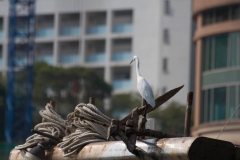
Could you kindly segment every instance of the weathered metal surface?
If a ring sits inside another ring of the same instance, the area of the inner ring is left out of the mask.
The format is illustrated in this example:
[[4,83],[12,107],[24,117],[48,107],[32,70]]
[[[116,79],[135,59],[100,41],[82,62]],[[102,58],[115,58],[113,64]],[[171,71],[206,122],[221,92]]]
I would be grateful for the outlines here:
[[[157,160],[157,159],[162,160],[223,160],[237,160],[237,152],[235,147],[232,143],[224,141],[202,137],[184,137],[182,138],[167,138],[159,140],[154,139],[141,141],[137,141],[136,145],[144,150],[152,159]],[[115,142],[108,142],[92,143],[87,145],[74,157],[63,157],[63,153],[61,149],[56,146],[52,152],[49,152],[53,154],[48,154],[49,160],[95,160],[99,159],[104,160],[116,159],[127,160],[136,160],[137,158],[131,153],[127,149],[125,144],[121,141],[117,141]],[[23,158],[18,150],[12,150],[9,160],[23,160]]]
[[9,160],[24,160],[22,154],[21,156],[21,152],[18,150],[13,149],[10,153],[9,158]]
[[188,151],[191,145],[194,141],[197,138],[190,137],[192,138],[186,137],[182,138],[168,138],[162,139],[157,142],[157,146],[160,148],[159,159],[168,160],[189,160],[188,155]]

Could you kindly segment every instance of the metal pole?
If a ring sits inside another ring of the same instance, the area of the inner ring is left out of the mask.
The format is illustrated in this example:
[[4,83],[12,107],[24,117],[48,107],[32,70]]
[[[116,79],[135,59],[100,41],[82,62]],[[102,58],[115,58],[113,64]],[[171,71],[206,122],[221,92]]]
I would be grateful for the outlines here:
[[93,97],[89,97],[89,103],[95,105],[95,98]]
[[192,103],[193,101],[193,92],[189,92],[187,98],[187,103],[185,115],[185,122],[184,131],[184,135],[185,137],[189,137],[190,136],[190,132],[191,118]]
[[50,101],[50,103],[54,110],[55,110],[55,101]]

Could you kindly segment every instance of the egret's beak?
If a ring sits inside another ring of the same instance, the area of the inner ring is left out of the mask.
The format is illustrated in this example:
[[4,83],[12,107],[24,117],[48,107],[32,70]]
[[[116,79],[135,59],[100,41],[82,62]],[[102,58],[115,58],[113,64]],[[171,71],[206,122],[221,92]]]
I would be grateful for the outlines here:
[[134,60],[135,59],[131,60],[130,64],[134,61]]

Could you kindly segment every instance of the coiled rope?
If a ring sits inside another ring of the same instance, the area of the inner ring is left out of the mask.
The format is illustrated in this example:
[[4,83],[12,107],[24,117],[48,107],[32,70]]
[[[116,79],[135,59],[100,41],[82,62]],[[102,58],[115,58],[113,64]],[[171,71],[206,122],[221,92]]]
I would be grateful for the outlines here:
[[[65,120],[59,115],[55,112],[53,107],[51,104],[47,103],[46,107],[45,105],[45,110],[40,110],[39,113],[41,115],[42,119],[42,123],[38,124],[34,127],[34,130],[37,130],[54,136],[55,137],[62,139],[65,136],[70,134],[70,132],[66,132],[66,127],[72,124]],[[36,134],[34,134],[32,135],[26,139],[26,143],[25,144],[16,146],[15,149],[23,150],[24,149],[31,148],[35,146],[43,139],[47,141],[48,139],[49,138]]]
[[[58,138],[62,139],[62,141],[56,145],[61,148],[65,156],[70,156],[76,154],[80,150],[87,144],[94,142],[101,142],[106,141],[107,135],[107,127],[103,126],[81,118],[78,116],[83,116],[90,119],[99,121],[110,125],[111,119],[99,111],[94,105],[81,103],[77,105],[72,113],[68,114],[66,121],[59,115],[55,112],[53,107],[49,103],[45,106],[45,110],[41,110],[39,113],[43,119],[41,123],[35,126],[34,129],[42,132],[50,134]],[[26,143],[15,147],[17,149],[22,150],[27,148],[31,148],[35,146],[43,139],[48,140],[48,138],[41,136],[37,134],[33,134],[33,135],[26,139]],[[110,141],[120,140],[119,136],[114,138],[110,137]]]

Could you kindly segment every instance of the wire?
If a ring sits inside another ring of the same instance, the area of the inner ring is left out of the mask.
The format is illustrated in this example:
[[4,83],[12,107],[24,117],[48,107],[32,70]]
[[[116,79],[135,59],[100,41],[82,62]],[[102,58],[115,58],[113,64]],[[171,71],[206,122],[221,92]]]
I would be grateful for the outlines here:
[[240,105],[239,105],[232,115],[227,122],[218,135],[216,139],[218,139],[220,135],[228,124],[237,111],[240,107]]

